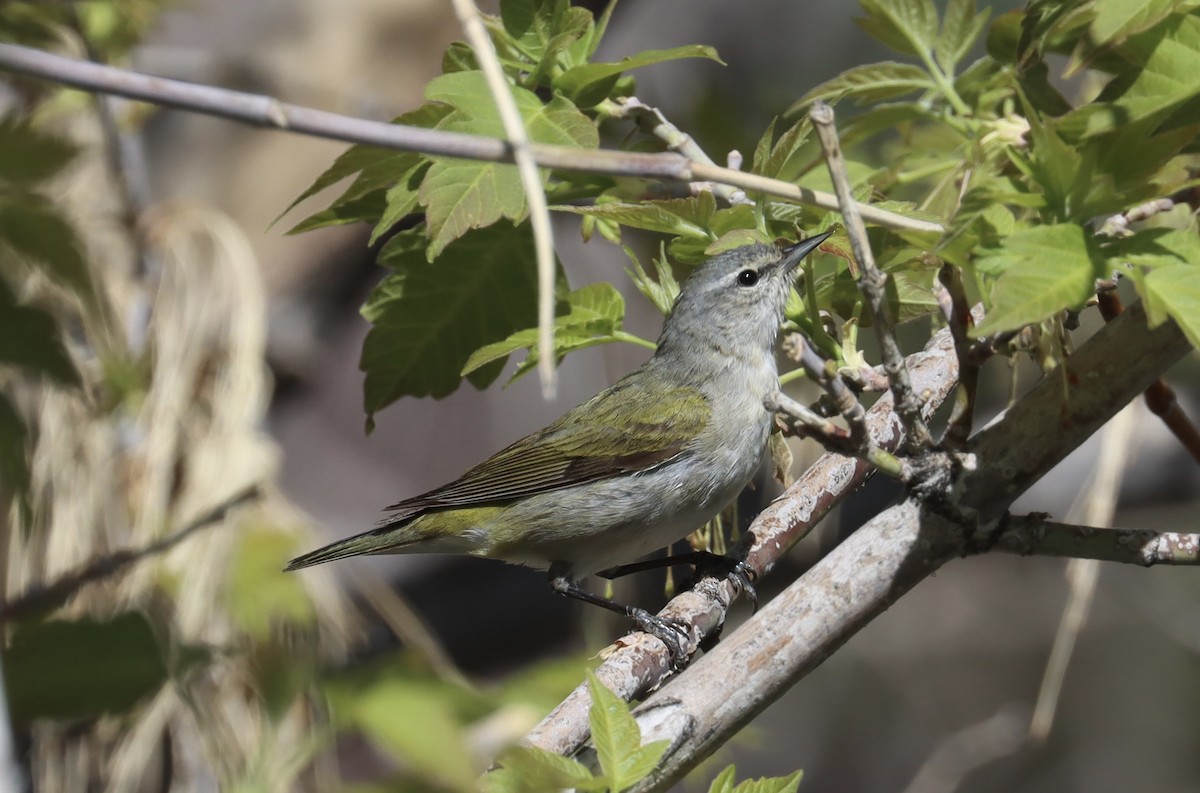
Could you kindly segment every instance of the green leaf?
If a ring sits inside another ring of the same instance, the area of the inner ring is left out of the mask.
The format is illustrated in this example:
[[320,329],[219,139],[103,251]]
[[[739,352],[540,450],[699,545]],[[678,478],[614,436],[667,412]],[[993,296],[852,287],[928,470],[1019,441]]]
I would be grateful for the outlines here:
[[18,304],[14,296],[4,284],[0,282],[0,364],[13,365],[47,377],[60,384],[74,386],[80,383],[80,376],[60,339],[58,326],[51,315],[37,308]]
[[[502,218],[518,221],[524,216],[526,203],[516,166],[438,157],[426,176],[420,188],[420,201],[427,209],[430,260],[435,259],[445,246],[471,229],[489,226]],[[453,105],[456,109],[439,123],[438,129],[503,138],[503,126],[481,72],[459,72],[436,77],[426,88],[427,98]],[[592,148],[598,146],[599,140],[596,125],[563,97],[555,97],[545,106],[534,93],[515,86],[511,91],[533,142]]]
[[984,322],[972,329],[972,335],[978,337],[1042,321],[1061,309],[1081,305],[1094,291],[1094,285],[1099,269],[1089,236],[1081,226],[1070,224],[1036,226],[1018,231],[1003,240],[1004,248],[983,250],[975,264],[980,272],[999,276],[992,294],[992,303]]
[[376,222],[387,210],[387,193],[382,187],[351,198],[344,195],[335,201],[329,208],[315,213],[288,230],[287,235],[293,235],[321,228],[360,222]]
[[0,241],[35,264],[42,266],[53,279],[75,291],[87,303],[93,299],[92,286],[80,243],[73,228],[50,202],[40,196],[30,194],[0,195]]
[[[458,387],[462,368],[474,350],[536,323],[536,286],[535,255],[529,230],[499,224],[467,235],[446,248],[435,264],[426,262],[418,232],[404,232],[391,239],[380,254],[380,263],[394,270],[375,289],[361,312],[374,326],[365,339],[360,367],[366,374],[364,407],[369,416],[402,396],[446,396]],[[499,367],[489,367],[473,373],[470,382],[482,389],[499,375]]]
[[605,203],[588,206],[554,205],[550,209],[617,222],[625,226],[707,241],[712,239],[708,224],[716,210],[716,204],[712,194],[706,191],[690,198],[649,201],[638,203]]
[[860,104],[873,103],[918,91],[931,90],[934,85],[928,73],[916,65],[887,61],[853,67],[811,89],[784,113],[789,116],[799,112],[819,99],[840,99],[844,97],[855,97]]
[[1095,4],[1095,16],[1090,26],[1091,43],[1096,46],[1103,46],[1113,43],[1119,43],[1129,36],[1151,28],[1173,13],[1180,4],[1177,0],[1104,0]]
[[368,241],[368,246],[374,245],[377,240],[386,233],[398,222],[416,210],[419,204],[419,195],[420,187],[428,168],[428,162],[420,162],[388,189],[385,195],[386,208],[373,230]]
[[724,768],[713,780],[710,786],[708,793],[732,793],[734,789],[736,769],[735,765],[731,764]]
[[167,671],[151,625],[142,613],[128,612],[108,620],[61,620],[17,625],[3,660],[4,681],[11,716],[18,725],[26,725],[36,718],[75,719],[125,713],[141,700],[158,689],[167,680]]
[[345,717],[379,746],[402,760],[418,774],[439,786],[458,791],[473,791],[477,771],[464,734],[451,704],[441,692],[429,688],[424,681],[392,678],[378,682],[362,691],[349,703]]
[[732,793],[796,793],[802,776],[802,771],[797,771],[785,777],[763,778],[744,781],[735,787]]
[[935,58],[940,66],[948,73],[953,73],[956,66],[971,48],[986,25],[991,9],[976,13],[975,0],[948,0],[940,34],[937,39],[934,49]]
[[920,57],[933,49],[937,35],[937,12],[931,0],[860,0],[861,6],[868,15],[864,18],[856,18],[855,22],[879,41],[903,54]]
[[30,506],[27,500],[30,484],[30,457],[28,445],[28,433],[25,423],[5,394],[0,393],[0,483],[3,487],[0,492],[7,492],[19,500],[23,520],[28,519]]
[[577,761],[539,748],[517,746],[506,751],[496,760],[504,768],[487,773],[480,781],[482,788],[489,793],[556,793],[566,789],[595,790],[604,788],[604,781],[595,777],[590,770]]
[[[407,173],[424,156],[410,152],[404,152],[361,144],[356,144],[346,150],[303,192],[272,222],[276,222],[304,200],[354,174],[362,172],[362,177],[338,200],[349,201],[380,188],[386,188]],[[443,104],[427,103],[413,110],[397,117],[391,123],[424,128],[434,128],[453,109]]]
[[582,107],[589,107],[605,99],[623,72],[659,63],[686,58],[705,58],[724,65],[714,48],[703,45],[688,45],[665,50],[649,50],[613,63],[587,63],[567,70],[554,80],[553,87]]
[[621,246],[633,265],[632,269],[626,268],[627,272],[640,292],[649,299],[664,316],[669,315],[680,290],[680,286],[665,256],[655,257],[653,261],[656,271],[657,278],[653,278],[646,273],[632,249],[627,246]]
[[1194,231],[1160,228],[1141,229],[1131,236],[1115,240],[1102,246],[1102,250],[1108,261],[1107,269],[1116,269],[1127,263],[1149,268],[1168,267],[1183,265],[1200,265],[1200,237]]
[[[567,312],[556,318],[554,340],[556,361],[571,352],[600,344],[630,340],[620,332],[625,311],[624,299],[610,283],[602,282],[583,287],[568,294],[566,300]],[[504,360],[513,352],[526,349],[529,353],[509,381],[510,383],[534,368],[539,360],[537,351],[538,329],[534,326],[517,332],[502,341],[487,345],[474,352],[463,367],[462,374],[467,375],[495,361]]]
[[535,62],[541,59],[547,45],[561,29],[563,21],[569,8],[568,0],[508,0],[500,4],[500,12],[504,30],[508,33],[516,47]]
[[77,147],[69,141],[45,134],[35,129],[25,120],[9,117],[0,121],[0,180],[27,185],[47,179],[60,171],[77,153]]
[[259,639],[266,639],[282,624],[302,627],[315,625],[316,617],[315,610],[300,577],[283,572],[283,567],[296,552],[296,539],[275,526],[247,526],[238,531],[238,543],[226,581],[227,613],[242,630]]
[[765,137],[756,149],[751,170],[755,173],[774,178],[790,181],[798,175],[799,169],[793,161],[806,141],[811,130],[811,123],[806,115],[785,131],[773,145],[770,138],[775,122],[768,129]]
[[1157,118],[1200,95],[1200,81],[1194,78],[1200,71],[1200,16],[1189,15],[1174,17],[1159,27],[1129,38],[1127,46],[1134,49],[1143,48],[1149,53],[1141,69],[1130,71],[1131,79],[1116,78],[1101,94],[1101,101],[1082,107],[1063,117],[1064,125],[1083,128],[1083,136],[1095,136],[1144,119]]
[[1175,320],[1194,347],[1200,347],[1200,260],[1193,260],[1191,264],[1156,268],[1142,278],[1148,318],[1152,326],[1160,324],[1169,317]]
[[657,763],[669,745],[669,741],[658,741],[642,747],[640,730],[627,705],[602,684],[592,671],[587,671],[588,687],[592,702],[589,712],[589,720],[593,743],[604,778],[612,791],[621,791],[643,778]]

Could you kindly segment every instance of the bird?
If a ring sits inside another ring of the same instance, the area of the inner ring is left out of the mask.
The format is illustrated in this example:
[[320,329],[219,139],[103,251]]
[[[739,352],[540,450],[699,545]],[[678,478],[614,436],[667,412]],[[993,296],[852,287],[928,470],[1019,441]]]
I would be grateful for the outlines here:
[[830,231],[785,247],[760,242],[719,253],[698,266],[684,283],[664,324],[653,355],[639,368],[546,426],[504,448],[445,485],[385,507],[388,515],[377,527],[297,557],[284,568],[289,571],[358,555],[432,553],[468,554],[546,570],[552,590],[627,615],[638,628],[660,638],[676,660],[682,652],[681,627],[640,608],[619,603],[581,588],[580,581],[590,574],[617,574],[631,563],[688,535],[714,517],[741,492],[761,463],[775,419],[763,401],[779,388],[774,349],[798,263],[831,235]]

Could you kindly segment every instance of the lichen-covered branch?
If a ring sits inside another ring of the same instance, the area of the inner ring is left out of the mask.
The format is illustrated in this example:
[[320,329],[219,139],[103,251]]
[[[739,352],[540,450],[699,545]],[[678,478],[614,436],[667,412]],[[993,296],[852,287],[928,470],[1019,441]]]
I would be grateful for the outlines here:
[[1044,514],[1007,517],[998,536],[988,548],[979,548],[980,552],[992,550],[1023,555],[1055,556],[1132,564],[1148,567],[1158,565],[1200,565],[1200,533],[1176,532],[1163,532],[1145,529],[1113,529],[1053,522]]

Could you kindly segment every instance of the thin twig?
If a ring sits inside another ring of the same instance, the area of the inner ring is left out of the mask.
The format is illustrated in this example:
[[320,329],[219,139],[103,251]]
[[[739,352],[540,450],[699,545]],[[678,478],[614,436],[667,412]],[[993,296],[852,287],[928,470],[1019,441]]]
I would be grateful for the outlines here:
[[880,448],[871,437],[865,421],[865,410],[832,362],[823,360],[812,345],[800,339],[797,343],[801,363],[810,378],[824,389],[849,427],[847,442],[841,448],[834,446],[834,451],[847,451],[868,461],[890,476],[905,481],[911,479],[912,471],[905,461]]
[[[932,443],[932,438],[921,416],[920,402],[912,388],[902,353],[896,340],[886,292],[887,275],[876,266],[866,235],[866,230],[852,193],[834,122],[834,112],[830,106],[818,100],[810,110],[809,116],[818,135],[835,189],[854,256],[862,270],[859,286],[872,313],[873,325],[880,343],[884,367],[896,396],[897,411],[908,429],[911,444],[918,450],[928,448]],[[851,273],[857,278],[858,274],[852,266]]]
[[[694,162],[715,166],[716,164],[691,136],[669,121],[659,109],[643,102],[636,97],[626,97],[613,101],[609,100],[602,104],[601,110],[613,118],[626,118],[634,120],[639,127],[663,141],[669,150],[679,153]],[[727,185],[716,184],[712,186],[714,195],[731,205],[742,204],[753,204],[744,191]],[[737,170],[736,166],[731,163],[729,167]]]
[[[120,95],[164,106],[213,115],[248,124],[338,140],[426,154],[494,162],[514,162],[512,148],[508,142],[487,137],[365,120],[284,103],[269,97],[145,75],[126,70],[66,58],[19,45],[0,43],[0,68],[88,90]],[[674,152],[646,153],[577,148],[535,143],[530,148],[539,166],[563,170],[687,182],[702,180],[730,185],[826,209],[838,209],[837,197],[779,180],[703,163],[694,163]],[[939,234],[945,230],[940,224],[906,217],[868,205],[860,205],[859,211],[864,220],[884,227]]]
[[35,586],[12,600],[0,604],[0,623],[53,609],[62,605],[83,586],[116,574],[138,561],[166,552],[199,530],[220,522],[233,509],[262,495],[261,485],[255,484],[240,491],[174,532],[141,548],[121,550],[90,562],[48,584]]
[[495,103],[519,173],[528,204],[535,245],[538,279],[538,368],[544,399],[553,399],[556,389],[556,358],[554,351],[555,266],[552,233],[548,207],[536,161],[531,151],[531,142],[492,42],[473,0],[451,0],[468,42],[474,52]]
[[969,725],[946,736],[942,739],[905,789],[903,793],[954,793],[971,773],[984,766],[1018,751],[1024,743],[1026,718],[1025,708],[1019,706],[1007,705],[985,720]]
[[1053,522],[1043,514],[1007,517],[1002,531],[992,550],[1013,554],[1063,557],[1129,564],[1146,567],[1157,566],[1200,566],[1200,532],[1163,532],[1146,529],[1113,529]]
[[787,421],[786,431],[798,437],[812,437],[820,442],[828,450],[851,455],[854,450],[850,442],[852,434],[779,390],[764,399],[764,405],[769,412],[777,414]]
[[[1200,464],[1200,433],[1179,405],[1175,392],[1160,378],[1144,392],[1145,401],[1152,413],[1158,416],[1196,462]],[[1106,289],[1098,292],[1097,303],[1101,314],[1106,322],[1111,322],[1123,312],[1124,308],[1119,296],[1115,291]]]
[[959,382],[951,415],[941,443],[950,448],[961,448],[969,436],[972,428],[978,384],[979,366],[971,360],[970,352],[972,348],[968,333],[973,321],[959,270],[949,263],[944,263],[939,271],[938,282],[941,288],[938,295],[939,303],[947,303],[943,308],[948,326],[953,334],[960,373]]

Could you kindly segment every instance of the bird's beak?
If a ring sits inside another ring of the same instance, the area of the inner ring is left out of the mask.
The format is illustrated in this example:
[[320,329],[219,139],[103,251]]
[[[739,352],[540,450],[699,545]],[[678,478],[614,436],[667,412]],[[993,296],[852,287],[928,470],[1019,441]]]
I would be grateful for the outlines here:
[[834,233],[832,230],[809,238],[783,249],[780,265],[787,271],[793,270],[805,256],[809,254]]

